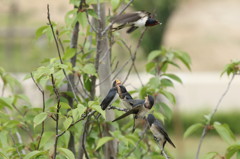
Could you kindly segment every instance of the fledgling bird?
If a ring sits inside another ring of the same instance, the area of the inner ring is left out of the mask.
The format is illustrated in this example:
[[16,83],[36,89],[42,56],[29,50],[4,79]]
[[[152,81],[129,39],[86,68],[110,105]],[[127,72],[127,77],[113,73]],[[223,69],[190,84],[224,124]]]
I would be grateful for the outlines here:
[[138,28],[141,27],[145,27],[154,26],[158,24],[160,24],[157,20],[152,17],[151,13],[144,11],[137,11],[139,12],[128,13],[119,15],[111,18],[110,20],[111,20],[113,24],[116,23],[120,25],[112,28],[112,32],[113,31],[119,30],[126,27],[130,27],[127,31],[127,33],[130,33],[134,31]]
[[176,148],[174,144],[169,137],[161,122],[155,118],[153,114],[149,114],[147,118],[148,124],[149,122],[150,130],[152,133],[154,137],[154,138],[160,147],[162,153],[164,153],[164,147],[166,143],[167,142],[171,144],[174,148]]
[[135,120],[141,118],[145,118],[146,113],[147,114],[154,104],[154,100],[153,96],[149,95],[147,96],[146,96],[144,101],[136,103],[135,106],[133,103],[133,108],[117,118],[112,121],[113,122],[114,122],[132,114],[134,115],[134,121],[133,130],[132,132],[136,131],[135,130]]
[[133,99],[129,92],[127,90],[123,85],[118,86],[120,87],[120,91],[121,91],[119,94],[119,96],[121,100],[122,105],[128,109],[132,109],[134,105],[135,106],[141,104],[145,103],[144,102],[144,100],[137,99]]
[[109,91],[105,98],[103,100],[100,105],[102,109],[103,110],[104,110],[115,101],[117,97],[117,93],[120,92],[120,88],[119,86],[121,85],[121,81],[119,80],[115,80],[113,83],[112,87]]

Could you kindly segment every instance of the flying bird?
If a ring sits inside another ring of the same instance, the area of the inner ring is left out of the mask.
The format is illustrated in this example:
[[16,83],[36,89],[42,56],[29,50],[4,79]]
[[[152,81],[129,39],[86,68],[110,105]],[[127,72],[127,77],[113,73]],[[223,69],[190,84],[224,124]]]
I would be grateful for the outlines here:
[[133,108],[117,118],[112,121],[113,122],[114,122],[130,115],[131,114],[135,115],[134,116],[134,123],[132,132],[136,131],[135,130],[135,121],[136,119],[145,118],[145,116],[152,107],[154,104],[154,100],[153,96],[149,95],[145,97],[145,100],[140,101],[140,100],[131,106],[133,106]]
[[164,147],[166,143],[167,142],[171,144],[174,148],[176,148],[174,144],[169,137],[161,122],[155,118],[153,114],[149,114],[147,118],[148,124],[149,122],[150,130],[152,133],[154,137],[154,138],[160,147],[162,153],[164,153]]
[[127,33],[130,33],[134,31],[138,28],[141,27],[145,27],[154,26],[158,24],[160,24],[157,20],[152,17],[151,13],[144,11],[137,11],[139,12],[128,13],[115,16],[110,19],[114,25],[114,23],[120,24],[116,27],[113,27],[112,30],[113,31],[119,30],[126,27],[129,27],[129,30],[128,28]]
[[120,88],[119,86],[121,85],[121,81],[119,80],[115,80],[113,83],[112,87],[109,91],[105,98],[103,100],[100,105],[102,109],[103,110],[104,110],[115,101],[117,97],[117,93],[120,93]]

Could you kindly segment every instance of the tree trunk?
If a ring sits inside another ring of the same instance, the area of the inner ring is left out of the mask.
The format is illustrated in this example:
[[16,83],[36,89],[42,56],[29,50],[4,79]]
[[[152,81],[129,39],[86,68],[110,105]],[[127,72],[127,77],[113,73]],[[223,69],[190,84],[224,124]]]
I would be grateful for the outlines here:
[[[99,7],[95,6],[95,9],[99,16],[100,20],[98,20],[97,29],[98,30],[97,37],[97,56],[96,60],[98,60],[98,68],[99,82],[101,83],[100,88],[100,95],[103,99],[105,97],[111,87],[111,80],[109,74],[111,73],[110,62],[110,53],[109,44],[108,46],[109,40],[107,34],[101,35],[101,33],[104,29],[106,27],[105,24],[105,4],[101,3]],[[105,159],[116,159],[117,146],[116,139],[105,144],[104,151],[105,149]],[[114,128],[109,124],[104,124],[103,133],[104,136],[110,136],[109,130],[110,131],[114,131]],[[110,110],[106,110],[106,119],[107,121],[111,121],[113,120],[115,116],[114,111]]]

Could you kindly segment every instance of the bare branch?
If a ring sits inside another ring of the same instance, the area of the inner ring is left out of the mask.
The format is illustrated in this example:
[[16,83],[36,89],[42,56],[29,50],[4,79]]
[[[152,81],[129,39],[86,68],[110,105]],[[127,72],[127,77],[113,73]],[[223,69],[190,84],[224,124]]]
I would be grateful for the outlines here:
[[[42,102],[43,104],[42,108],[42,112],[45,112],[45,94],[43,89],[38,85],[33,76],[33,74],[31,71],[31,77],[33,81],[41,93],[42,95]],[[37,145],[37,149],[38,151],[41,142],[42,136],[44,132],[45,128],[45,123],[43,120],[42,125],[42,126],[39,140]]]
[[229,82],[226,89],[218,101],[215,107],[215,108],[210,115],[210,119],[207,124],[204,128],[200,139],[196,155],[196,159],[200,158],[199,157],[199,153],[200,153],[201,146],[206,135],[208,131],[207,132],[208,128],[209,123],[210,125],[211,120],[217,111],[224,97],[225,97],[229,90],[233,80],[236,74],[233,74],[232,77]]
[[134,52],[133,56],[131,57],[132,61],[132,64],[127,74],[127,77],[126,75],[124,82],[123,80],[123,84],[126,82],[129,76],[131,71],[135,64],[134,64],[136,57],[137,51],[140,46],[142,40],[145,32],[146,32],[147,28],[146,26],[140,37],[138,41],[138,43]]
[[60,103],[60,96],[55,84],[55,82],[53,74],[51,74],[51,79],[54,92],[56,96],[57,102],[57,109],[55,117],[56,115],[56,120],[55,135],[56,135],[55,138],[54,146],[53,159],[56,159],[57,151],[57,146],[59,137],[58,134],[59,120],[59,116],[60,106],[61,108]]
[[[49,24],[51,28],[52,34],[54,38],[54,39],[57,49],[58,54],[61,64],[63,64],[63,61],[61,56],[59,47],[57,38],[55,34],[53,26],[51,21],[50,16],[49,3],[47,6],[47,17]],[[70,86],[72,92],[74,96],[75,101],[78,103],[78,102],[75,91],[73,87],[73,85],[69,79],[65,70],[66,69],[62,69],[63,72],[67,81]]]
[[127,112],[129,110],[127,109],[121,108],[110,105],[109,107],[108,105],[108,110],[115,109],[119,111],[122,111]]

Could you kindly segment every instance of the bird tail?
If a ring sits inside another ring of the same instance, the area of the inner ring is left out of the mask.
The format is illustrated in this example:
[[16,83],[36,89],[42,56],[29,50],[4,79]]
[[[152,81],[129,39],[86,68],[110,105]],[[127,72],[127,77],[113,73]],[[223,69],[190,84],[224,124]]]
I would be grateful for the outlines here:
[[176,147],[173,142],[172,142],[170,138],[167,139],[167,140],[175,149]]

